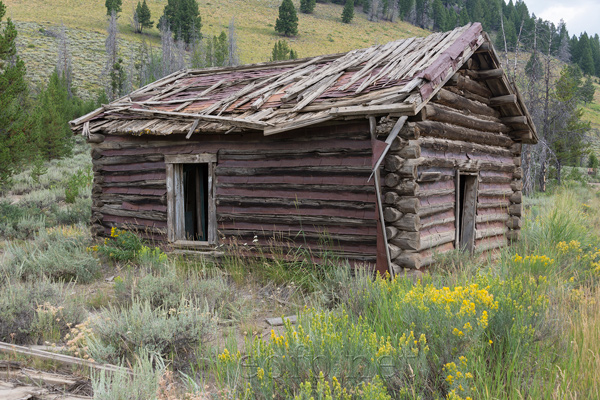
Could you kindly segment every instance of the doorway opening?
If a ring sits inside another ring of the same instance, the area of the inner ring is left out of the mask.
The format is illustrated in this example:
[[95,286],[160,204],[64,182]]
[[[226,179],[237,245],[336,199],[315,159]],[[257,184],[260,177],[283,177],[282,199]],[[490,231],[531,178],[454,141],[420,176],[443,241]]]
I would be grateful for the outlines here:
[[197,164],[182,164],[182,175],[184,206],[184,217],[185,239],[193,241],[208,241],[208,174],[208,164]]
[[475,229],[477,205],[478,178],[476,174],[462,173],[458,172],[456,180],[456,208],[455,212],[456,220],[456,240],[455,247],[463,251],[473,252],[475,245]]

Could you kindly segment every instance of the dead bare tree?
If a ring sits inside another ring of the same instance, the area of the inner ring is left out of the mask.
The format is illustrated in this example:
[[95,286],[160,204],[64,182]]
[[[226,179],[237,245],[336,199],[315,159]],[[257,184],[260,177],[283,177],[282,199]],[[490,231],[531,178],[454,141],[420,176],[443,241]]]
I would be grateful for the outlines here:
[[62,24],[57,36],[58,40],[58,51],[56,67],[58,75],[64,80],[68,94],[70,99],[73,95],[72,90],[72,82],[73,78],[72,69],[72,59],[69,47],[70,47],[70,43],[66,31],[64,24]]
[[235,22],[234,17],[232,17],[229,24],[228,37],[228,66],[236,66],[240,64],[239,55],[239,50],[237,44],[237,35],[235,29]]
[[114,86],[112,82],[111,76],[118,61],[118,53],[119,49],[118,44],[118,36],[117,17],[115,11],[113,11],[108,19],[107,38],[105,42],[105,48],[107,57],[104,71],[103,72],[107,97],[111,100],[115,99],[118,93],[115,93]]

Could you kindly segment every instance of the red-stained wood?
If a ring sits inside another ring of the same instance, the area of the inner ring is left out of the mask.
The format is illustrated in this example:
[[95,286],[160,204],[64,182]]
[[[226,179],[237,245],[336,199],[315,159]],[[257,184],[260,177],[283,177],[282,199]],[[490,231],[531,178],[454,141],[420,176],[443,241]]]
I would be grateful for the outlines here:
[[[118,182],[134,182],[152,180],[162,180],[166,179],[166,175],[163,171],[159,173],[138,174],[118,175],[105,175],[105,183]],[[135,184],[131,185],[135,187]]]
[[165,162],[148,162],[146,163],[137,163],[114,165],[105,165],[100,167],[101,170],[110,172],[133,171],[156,170],[165,170]]
[[274,188],[269,190],[265,189],[256,189],[244,187],[223,187],[222,185],[217,187],[216,192],[217,198],[221,198],[224,196],[240,196],[270,198],[300,199],[323,200],[346,200],[350,201],[375,202],[375,194],[368,192],[332,191],[327,191],[293,190],[289,190]]
[[303,232],[311,232],[323,234],[326,237],[328,233],[339,235],[343,234],[348,235],[353,235],[376,236],[377,232],[377,227],[368,225],[360,226],[346,226],[342,225],[322,226],[311,224],[274,224],[250,222],[233,221],[229,222],[223,221],[218,224],[219,230],[237,230],[261,232],[269,231],[276,232],[280,232],[289,236],[295,237],[299,235]]
[[372,210],[351,210],[340,208],[328,208],[324,207],[311,209],[312,208],[299,208],[291,207],[287,208],[279,207],[246,207],[224,206],[217,206],[217,213],[242,214],[286,215],[293,216],[321,216],[325,218],[331,216],[350,218],[355,218],[369,220],[376,220],[375,206]]
[[279,175],[277,176],[218,176],[217,181],[217,186],[221,183],[242,184],[270,183],[274,184],[278,183],[287,184],[324,185],[345,185],[368,186],[372,186],[372,181],[371,183],[367,181],[368,175],[367,177],[345,176],[293,176]]

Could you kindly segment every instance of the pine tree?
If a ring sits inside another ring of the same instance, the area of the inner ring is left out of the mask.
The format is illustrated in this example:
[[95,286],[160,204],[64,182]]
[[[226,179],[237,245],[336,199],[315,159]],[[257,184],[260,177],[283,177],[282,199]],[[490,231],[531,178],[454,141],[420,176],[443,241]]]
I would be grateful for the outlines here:
[[281,61],[293,59],[299,58],[297,54],[294,50],[289,47],[288,43],[284,40],[278,40],[275,44],[272,50],[272,54],[271,61]]
[[194,41],[196,36],[200,34],[201,26],[201,19],[199,12],[198,4],[196,0],[169,0],[164,9],[163,15],[159,21],[160,28],[168,27],[173,33],[176,40],[183,40],[188,45]]
[[284,0],[279,8],[279,16],[276,22],[275,27],[275,31],[287,37],[294,36],[297,34],[298,24],[298,19],[297,15],[296,10],[291,0]]
[[68,124],[69,119],[73,117],[72,110],[73,106],[69,98],[65,79],[59,76],[58,72],[55,70],[50,77],[47,87],[40,93],[33,117],[35,121],[34,126],[35,137],[40,154],[44,159],[50,159],[64,157],[70,155],[73,145],[73,135]]
[[591,77],[588,77],[585,82],[581,88],[579,92],[579,96],[581,99],[585,104],[590,103],[594,101],[595,87],[593,84]]
[[300,0],[300,10],[302,13],[306,13],[308,14],[313,13],[316,5],[316,0]]
[[151,21],[151,12],[145,0],[144,0],[142,4],[138,3],[136,8],[136,12],[138,20],[140,27],[140,34],[145,27],[149,29],[153,27],[155,21]]
[[434,0],[432,8],[433,8],[433,12],[434,28],[441,31],[445,31],[447,23],[447,13],[445,8],[441,1],[442,0]]
[[354,0],[346,0],[345,5],[342,12],[341,18],[343,23],[350,23],[354,17]]
[[28,141],[27,132],[29,131],[26,105],[27,93],[27,85],[25,81],[25,64],[18,58],[16,46],[17,29],[9,17],[5,23],[1,23],[7,9],[0,0],[0,186],[4,184],[7,180],[19,167],[22,162],[28,155]]
[[105,0],[105,6],[107,10],[107,16],[110,16],[113,11],[117,14],[121,12],[122,10],[122,0]]

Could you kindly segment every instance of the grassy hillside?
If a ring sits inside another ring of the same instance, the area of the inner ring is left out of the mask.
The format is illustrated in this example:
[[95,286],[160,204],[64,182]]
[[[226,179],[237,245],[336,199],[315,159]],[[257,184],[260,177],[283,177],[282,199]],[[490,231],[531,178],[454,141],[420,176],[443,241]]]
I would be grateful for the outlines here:
[[[31,80],[36,84],[44,81],[53,68],[56,58],[56,39],[43,33],[44,30],[56,30],[61,23],[65,24],[71,44],[75,77],[75,86],[84,92],[99,86],[104,57],[104,43],[106,27],[106,12],[104,1],[92,0],[3,0],[8,8],[8,14],[17,24],[20,34],[19,42],[20,52],[27,64]],[[357,9],[354,20],[351,24],[343,24],[340,19],[342,7],[334,4],[317,4],[314,15],[299,14],[299,33],[297,37],[288,39],[292,47],[303,57],[341,52],[413,36],[425,36],[428,32],[404,22],[369,22],[364,14]],[[202,22],[202,34],[207,35],[217,35],[228,27],[230,19],[234,16],[242,63],[264,62],[268,60],[274,43],[281,38],[273,29],[278,14],[279,0],[229,0],[214,2],[202,0],[199,5]],[[143,35],[135,34],[130,23],[137,0],[124,0],[119,22],[122,55],[127,60],[134,54],[138,43],[144,38],[155,46],[159,46],[159,33],[157,28],[153,28]],[[147,0],[154,21],[158,21],[167,0]]]
[[594,102],[587,104],[584,108],[584,113],[583,118],[591,123],[592,130],[590,133],[592,140],[592,151],[595,152],[597,156],[600,156],[600,85],[596,83],[595,85],[596,91],[594,97]]

